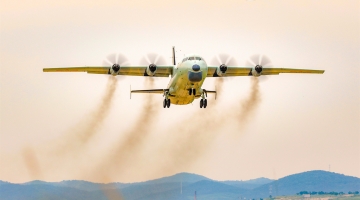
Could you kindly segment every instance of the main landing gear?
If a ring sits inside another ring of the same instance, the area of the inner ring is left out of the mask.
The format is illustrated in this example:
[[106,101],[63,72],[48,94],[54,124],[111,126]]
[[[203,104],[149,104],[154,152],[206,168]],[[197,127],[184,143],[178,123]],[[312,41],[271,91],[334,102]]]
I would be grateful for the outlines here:
[[207,106],[207,99],[201,99],[200,102],[200,108],[206,108]]
[[[204,89],[199,91],[202,93],[201,96],[202,99],[200,101],[200,108],[206,108],[207,106],[207,98],[206,100],[207,95],[207,91]],[[188,88],[189,94],[190,95],[194,95],[195,97],[196,93],[196,89],[192,88],[190,88],[189,90]]]
[[202,99],[200,101],[200,108],[206,108],[207,106],[207,101],[206,96],[207,98],[207,93],[205,89],[204,89],[201,96]]
[[163,107],[166,108],[166,107],[169,108],[171,103],[170,100],[171,99],[164,99],[163,103]]

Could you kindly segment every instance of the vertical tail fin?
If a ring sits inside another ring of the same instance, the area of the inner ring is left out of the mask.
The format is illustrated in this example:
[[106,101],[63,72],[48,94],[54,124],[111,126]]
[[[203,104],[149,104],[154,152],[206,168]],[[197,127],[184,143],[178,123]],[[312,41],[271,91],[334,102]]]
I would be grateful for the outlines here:
[[173,65],[176,65],[175,54],[175,46],[173,46],[172,49],[172,55],[173,61]]

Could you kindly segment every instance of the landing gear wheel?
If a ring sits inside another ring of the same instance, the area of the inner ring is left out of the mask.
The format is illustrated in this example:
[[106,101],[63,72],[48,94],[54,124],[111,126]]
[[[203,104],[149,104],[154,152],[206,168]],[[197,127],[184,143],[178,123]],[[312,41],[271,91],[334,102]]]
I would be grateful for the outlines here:
[[195,97],[196,93],[196,89],[191,89],[194,91],[192,92]]
[[200,108],[202,108],[204,104],[204,100],[202,98],[200,101]]
[[170,100],[171,99],[167,99],[166,103],[167,105],[166,104],[167,108],[169,108],[171,103]]
[[165,100],[164,98],[163,104],[163,108],[166,108],[167,104],[166,98]]
[[191,97],[192,93],[192,89],[189,89],[189,94]]
[[207,106],[207,99],[204,99],[203,107],[206,108]]

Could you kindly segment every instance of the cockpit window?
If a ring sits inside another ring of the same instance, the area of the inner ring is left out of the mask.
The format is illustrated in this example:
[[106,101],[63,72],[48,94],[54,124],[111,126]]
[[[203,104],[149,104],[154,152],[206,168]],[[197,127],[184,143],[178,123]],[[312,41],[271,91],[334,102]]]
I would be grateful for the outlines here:
[[187,60],[199,60],[197,61],[204,60],[200,57],[190,57],[183,59],[183,62]]

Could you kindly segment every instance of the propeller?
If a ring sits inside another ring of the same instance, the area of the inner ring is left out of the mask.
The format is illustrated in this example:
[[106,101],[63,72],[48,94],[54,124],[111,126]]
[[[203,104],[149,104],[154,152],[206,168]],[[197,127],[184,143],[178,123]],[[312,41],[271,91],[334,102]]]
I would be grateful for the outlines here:
[[230,66],[236,66],[237,64],[236,60],[233,57],[228,54],[219,54],[213,58],[212,63],[213,64],[214,64],[219,66],[225,64],[223,65]]
[[166,65],[166,61],[164,57],[158,54],[154,53],[149,53],[141,59],[140,64],[143,65],[149,65],[153,64],[158,65]]
[[[220,76],[221,76],[220,73],[222,73],[226,73],[228,66],[236,66],[237,64],[236,60],[230,55],[229,54],[221,53],[223,54],[218,54],[218,55],[214,57],[211,63],[216,66],[220,66],[219,67],[220,72],[219,71],[215,72]],[[227,79],[229,79],[228,77]]]
[[103,66],[111,66],[112,70],[116,72],[118,72],[120,70],[121,66],[125,66],[129,65],[128,59],[122,54],[118,54],[112,53],[114,54],[109,54],[103,62]]
[[129,64],[128,59],[122,54],[117,54],[113,53],[113,54],[108,55],[104,61],[104,63],[103,61],[104,66],[109,66],[109,65],[111,66],[115,64],[117,64],[121,66],[125,66]]
[[[271,61],[270,58],[265,55],[257,54],[251,56],[250,57],[246,63],[246,67],[247,66],[255,67],[255,70],[260,73],[261,72],[263,67],[268,68],[272,67]],[[261,76],[259,77],[261,81],[267,80],[267,76]]]
[[141,59],[140,64],[148,66],[146,72],[149,76],[153,76],[157,69],[157,65],[166,65],[166,61],[164,57],[158,54],[154,53],[148,53]]
[[259,65],[264,67],[268,67],[271,66],[271,61],[267,56],[258,54],[257,54],[250,56],[250,57],[247,63],[247,66],[254,66]]

